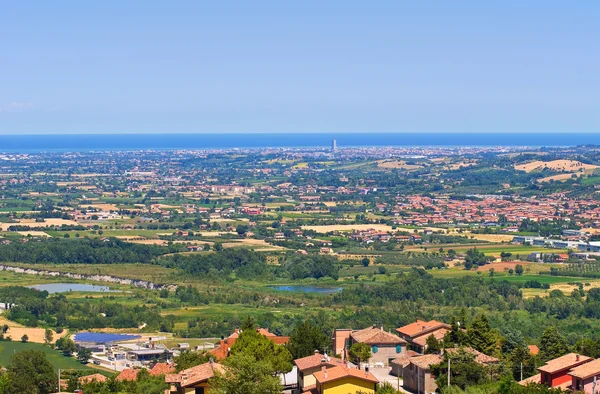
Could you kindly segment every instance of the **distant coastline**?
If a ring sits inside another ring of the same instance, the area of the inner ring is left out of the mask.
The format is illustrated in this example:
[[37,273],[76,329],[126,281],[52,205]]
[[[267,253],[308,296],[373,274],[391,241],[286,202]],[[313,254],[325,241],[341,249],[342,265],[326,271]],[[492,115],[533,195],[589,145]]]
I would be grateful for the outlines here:
[[0,152],[9,153],[22,152],[26,153],[60,151],[85,151],[185,149],[219,149],[298,148],[329,148],[334,138],[339,148],[350,147],[402,147],[419,146],[424,147],[499,146],[514,147],[518,146],[537,147],[565,147],[581,145],[600,145],[600,134],[580,133],[562,134],[546,133],[483,133],[479,134],[469,133],[302,133],[280,134],[267,133],[221,134],[212,133],[208,134],[72,134],[53,135],[49,134],[25,135],[0,135]]

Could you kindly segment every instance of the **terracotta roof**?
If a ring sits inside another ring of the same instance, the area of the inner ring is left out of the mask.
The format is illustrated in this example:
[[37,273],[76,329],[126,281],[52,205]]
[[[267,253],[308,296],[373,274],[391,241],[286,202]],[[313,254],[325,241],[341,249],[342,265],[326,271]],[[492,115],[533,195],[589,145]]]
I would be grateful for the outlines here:
[[411,357],[420,356],[420,354],[414,351],[410,350],[405,353],[391,361],[392,364],[395,364],[403,367],[403,368],[407,366],[410,362]]
[[424,355],[410,358],[410,362],[420,368],[425,369],[429,369],[431,365],[442,363],[443,359],[440,355],[434,354],[428,354]]
[[439,341],[439,340],[443,340],[443,339],[450,330],[449,330],[445,328],[441,327],[431,331],[426,332],[422,335],[413,337],[413,338],[412,342],[416,344],[421,346],[425,346],[426,344],[427,338],[432,335]]
[[209,353],[213,355],[218,360],[222,360],[226,358],[229,354],[230,347],[226,341],[222,340],[221,339],[219,346],[216,348],[210,350]]
[[595,360],[591,361],[577,367],[571,370],[568,374],[577,378],[586,379],[590,377],[600,375],[600,358]]
[[315,384],[310,386],[307,386],[303,388],[303,390],[302,394],[320,394]]
[[539,350],[538,346],[534,345],[528,345],[528,348],[530,352],[530,354],[535,356],[535,355],[539,354]]
[[441,328],[451,329],[451,326],[442,322],[437,321],[433,320],[426,322],[421,320],[417,320],[416,322],[412,323],[396,329],[398,333],[411,337],[419,336],[423,333],[434,329]]
[[395,335],[384,331],[379,328],[373,327],[369,327],[362,330],[356,331],[351,334],[351,336],[356,342],[363,343],[370,345],[385,344],[406,344],[406,341]]
[[225,371],[221,364],[208,362],[203,364],[184,370],[176,374],[169,374],[165,376],[165,381],[168,383],[179,383],[183,387],[187,387],[202,382],[206,381],[214,376],[215,371],[222,373]]
[[557,372],[567,369],[570,369],[587,362],[592,360],[592,358],[574,353],[570,353],[566,355],[552,360],[551,360],[544,365],[538,368],[539,371],[549,373],[551,374]]
[[298,359],[294,360],[294,362],[300,371],[302,371],[322,365],[332,366],[339,365],[345,365],[345,362],[343,360],[336,358],[327,356],[322,354],[316,353],[316,354]]
[[136,380],[139,371],[140,370],[127,368],[120,372],[121,373],[117,376],[116,380],[121,381],[127,381]]
[[[462,350],[469,353],[473,354],[475,357],[475,361],[480,364],[488,364],[500,362],[497,358],[490,356],[484,354],[472,348],[468,347],[463,347]],[[460,348],[452,348],[444,350],[449,353],[454,353],[458,352]]]
[[535,375],[520,381],[519,384],[525,386],[529,384],[540,384],[541,382],[541,374],[536,374],[538,375]]
[[150,371],[150,375],[157,376],[162,375],[171,374],[175,372],[175,368],[173,365],[165,363],[156,363]]
[[316,372],[313,374],[318,383],[322,384],[324,383],[342,379],[346,377],[352,377],[377,384],[379,382],[377,378],[369,372],[368,372],[354,368],[350,368],[342,366],[334,366],[336,367],[329,368]]
[[99,382],[104,382],[108,379],[105,376],[98,373],[93,374],[89,375],[79,377],[78,381],[80,385],[84,385],[90,383],[94,381]]

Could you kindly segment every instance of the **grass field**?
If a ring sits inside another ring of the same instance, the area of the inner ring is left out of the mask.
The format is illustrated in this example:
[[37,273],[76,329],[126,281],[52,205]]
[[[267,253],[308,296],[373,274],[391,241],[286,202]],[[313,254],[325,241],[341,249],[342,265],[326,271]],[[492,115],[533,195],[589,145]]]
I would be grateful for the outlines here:
[[58,351],[41,344],[31,343],[25,343],[13,341],[9,342],[3,340],[0,344],[0,365],[4,366],[8,365],[13,354],[19,352],[27,350],[38,350],[44,352],[52,365],[57,372],[60,367],[61,370],[72,369],[80,369],[93,371],[93,369],[81,364],[74,358],[66,357]]

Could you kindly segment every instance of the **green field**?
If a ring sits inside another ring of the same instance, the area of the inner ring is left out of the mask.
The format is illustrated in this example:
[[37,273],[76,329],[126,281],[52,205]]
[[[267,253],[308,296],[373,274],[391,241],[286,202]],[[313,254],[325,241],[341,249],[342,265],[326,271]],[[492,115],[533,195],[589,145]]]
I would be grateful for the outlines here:
[[27,350],[39,350],[45,353],[48,359],[56,371],[57,369],[75,369],[94,370],[91,368],[83,365],[73,358],[63,356],[60,352],[42,344],[2,341],[0,344],[0,365],[4,366],[8,365],[13,354],[19,352]]

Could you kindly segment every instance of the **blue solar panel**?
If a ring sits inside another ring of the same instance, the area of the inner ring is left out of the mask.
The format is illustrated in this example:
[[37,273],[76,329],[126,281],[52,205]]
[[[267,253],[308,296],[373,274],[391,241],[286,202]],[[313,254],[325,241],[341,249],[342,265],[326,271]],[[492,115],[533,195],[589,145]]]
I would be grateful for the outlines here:
[[141,338],[139,335],[125,334],[99,333],[91,332],[83,332],[75,334],[75,342],[86,342],[103,344],[120,341],[136,339]]

